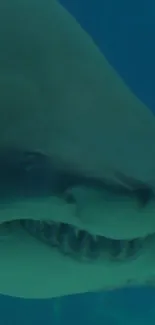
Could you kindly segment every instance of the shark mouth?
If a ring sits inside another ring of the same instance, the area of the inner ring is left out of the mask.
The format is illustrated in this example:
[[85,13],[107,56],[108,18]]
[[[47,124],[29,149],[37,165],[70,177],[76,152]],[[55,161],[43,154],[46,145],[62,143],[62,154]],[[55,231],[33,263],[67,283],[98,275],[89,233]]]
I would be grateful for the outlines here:
[[93,235],[84,230],[81,230],[77,227],[60,222],[31,220],[21,220],[20,222],[21,226],[33,236],[51,247],[56,248],[62,253],[78,260],[88,262],[107,260],[112,261],[121,261],[132,258],[136,258],[140,252],[146,239],[143,238],[130,240],[115,240],[107,238],[103,236]]
[[[84,184],[90,187],[103,186],[103,184],[96,183],[95,180],[92,180],[65,172],[59,170],[51,165],[51,161],[46,157],[39,153],[24,152],[11,150],[6,150],[1,153],[0,166],[0,174],[1,178],[0,191],[0,198],[2,202],[9,201],[8,204],[12,201],[19,200],[23,197],[38,197],[55,195],[64,197],[65,191],[73,185]],[[106,260],[109,261],[122,261],[135,258],[140,253],[146,238],[139,238],[127,240],[122,239],[118,240],[109,238],[99,235],[93,235],[87,231],[66,223],[46,220],[41,220],[24,219],[18,220],[18,224],[28,232],[32,236],[53,248],[57,248],[62,253],[78,260],[79,261],[85,261],[89,262]],[[73,197],[68,195],[65,199],[68,203],[72,203]],[[118,190],[118,195],[121,195],[121,191]],[[108,190],[113,192],[112,187]],[[1,226],[2,227],[4,225],[5,221]],[[10,221],[11,223],[15,221]]]

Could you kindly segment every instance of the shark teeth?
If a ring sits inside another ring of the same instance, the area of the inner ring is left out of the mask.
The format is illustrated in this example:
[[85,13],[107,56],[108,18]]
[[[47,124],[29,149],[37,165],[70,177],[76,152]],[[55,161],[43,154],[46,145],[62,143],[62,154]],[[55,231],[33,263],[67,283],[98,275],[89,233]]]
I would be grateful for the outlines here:
[[69,255],[81,261],[94,261],[98,260],[100,261],[104,259],[115,261],[122,261],[126,260],[130,258],[135,258],[141,249],[145,239],[121,240],[114,240],[106,238],[102,236],[92,235],[85,231],[77,228],[74,226],[63,223],[50,222],[46,221],[28,220],[21,220],[20,222],[23,228],[28,231],[31,235],[52,247],[56,247],[64,254]]

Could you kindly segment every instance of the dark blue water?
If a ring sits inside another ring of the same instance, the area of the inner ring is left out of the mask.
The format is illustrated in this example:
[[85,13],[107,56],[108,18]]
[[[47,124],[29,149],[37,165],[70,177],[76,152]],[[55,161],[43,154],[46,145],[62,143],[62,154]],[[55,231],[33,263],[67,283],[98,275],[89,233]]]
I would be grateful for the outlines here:
[[111,63],[119,72],[128,84],[134,91],[151,109],[155,111],[155,58],[155,4],[153,0],[146,1],[136,0],[116,0],[60,0],[61,3],[65,5],[92,37]]
[[[146,1],[136,0],[68,0],[60,0],[73,14],[80,21],[82,25],[92,36],[100,48],[137,95],[147,104],[149,108],[155,112],[155,8],[155,4],[153,0]],[[49,325],[65,324],[72,325],[86,324],[99,325],[155,325],[155,289],[151,288],[127,289],[107,293],[88,294],[46,301],[27,301],[5,297],[0,297],[0,325],[40,325],[44,324]]]
[[143,289],[126,289],[109,293],[108,292],[92,294],[86,294],[44,301],[39,301],[29,300],[29,301],[5,297],[1,297],[0,306],[0,324],[7,325],[52,325],[88,325],[154,325],[155,321],[155,290],[149,288]]

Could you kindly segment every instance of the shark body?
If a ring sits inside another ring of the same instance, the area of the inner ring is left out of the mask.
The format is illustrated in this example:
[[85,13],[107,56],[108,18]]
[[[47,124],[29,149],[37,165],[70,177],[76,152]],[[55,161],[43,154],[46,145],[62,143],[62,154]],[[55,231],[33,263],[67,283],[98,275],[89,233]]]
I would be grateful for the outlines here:
[[0,293],[25,298],[47,298],[91,291],[102,290],[135,284],[145,284],[154,280],[155,266],[154,258],[155,244],[155,202],[154,195],[155,173],[155,120],[153,115],[128,88],[100,52],[92,40],[69,13],[56,0],[32,1],[5,0],[0,3],[0,166],[1,183],[0,188],[1,199],[0,214]]

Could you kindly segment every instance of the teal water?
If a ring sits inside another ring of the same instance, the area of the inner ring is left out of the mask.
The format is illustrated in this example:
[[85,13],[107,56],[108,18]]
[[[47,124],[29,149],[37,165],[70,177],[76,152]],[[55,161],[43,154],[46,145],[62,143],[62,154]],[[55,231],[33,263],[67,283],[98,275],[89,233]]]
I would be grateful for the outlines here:
[[154,325],[155,321],[155,290],[151,288],[147,288],[143,289],[139,288],[129,289],[117,290],[110,293],[109,292],[79,295],[49,300],[45,301],[25,300],[5,297],[1,297],[0,302],[0,324],[7,325],[44,325],[42,324],[51,325],[87,325],[85,324],[94,325]]
[[[82,25],[92,36],[98,45],[110,61],[115,67],[138,96],[147,104],[149,108],[155,112],[155,91],[154,93],[155,78],[155,3],[151,1],[132,0],[128,1],[118,0],[60,0],[73,14],[80,21]],[[155,325],[155,289],[151,288],[133,288],[101,293],[80,295],[46,301],[27,301],[0,296],[0,325],[40,325],[44,324],[49,325],[65,324],[70,325],[88,324],[93,325]]]

